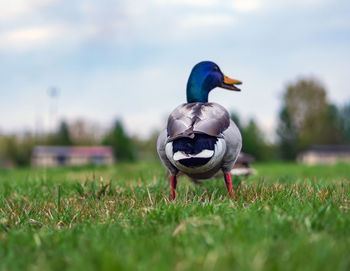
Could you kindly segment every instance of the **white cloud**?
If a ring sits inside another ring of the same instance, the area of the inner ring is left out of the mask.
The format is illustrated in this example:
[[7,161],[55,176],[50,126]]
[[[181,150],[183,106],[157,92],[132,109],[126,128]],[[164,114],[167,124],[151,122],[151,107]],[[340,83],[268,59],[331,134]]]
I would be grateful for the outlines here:
[[221,1],[215,0],[155,0],[155,3],[160,4],[184,6],[201,7],[210,7],[218,4]]
[[104,32],[101,26],[89,23],[83,24],[77,24],[55,23],[57,24],[45,25],[41,25],[26,27],[20,27],[0,33],[0,49],[17,52],[26,52],[46,48],[57,45],[61,47],[67,45],[72,49],[78,44],[84,41],[98,36]]
[[[160,4],[167,5],[171,5],[181,7],[187,7],[207,9],[208,11],[213,8],[218,9],[227,10],[231,8],[236,11],[241,12],[249,12],[254,11],[262,7],[262,0],[220,0],[222,1],[216,0],[155,0],[155,3]],[[307,0],[310,1],[321,1],[319,0]]]
[[9,1],[1,1],[0,4],[0,21],[12,21],[20,19],[26,16],[33,16],[40,8],[49,6],[57,2],[59,0],[13,0]]
[[[217,33],[222,27],[231,26],[237,23],[238,18],[231,14],[233,2],[236,10],[247,12],[258,7],[257,0],[250,0],[234,2],[230,0],[221,1],[215,0],[169,0],[152,0],[146,1],[136,0],[131,2],[121,1],[109,6],[96,4],[90,0],[71,7],[71,13],[76,15],[77,20],[70,18],[66,20],[60,16],[61,4],[58,0],[13,0],[13,4],[0,4],[0,15],[7,13],[11,14],[11,24],[7,21],[0,36],[0,48],[9,51],[23,51],[27,52],[43,47],[68,45],[72,49],[78,44],[82,44],[89,39],[99,40],[100,43],[106,42],[122,46],[129,46],[136,43],[151,44],[160,44],[191,39],[203,36],[206,27],[217,27]],[[47,14],[57,8],[57,16],[51,17]]]
[[233,17],[229,15],[217,14],[194,14],[196,15],[192,15],[182,18],[179,22],[180,27],[186,29],[190,28],[209,27],[232,25],[235,21]]
[[13,31],[9,31],[4,33],[0,36],[0,40],[3,47],[19,50],[24,50],[29,49],[36,46],[41,46],[53,40],[58,36],[61,35],[62,29],[57,26],[41,26],[39,27],[32,27],[17,29]]
[[[19,3],[21,1],[14,1],[13,3],[8,1],[3,1],[5,2],[1,2],[0,7],[0,21],[6,21],[12,19],[14,19],[20,16],[22,16],[31,12],[32,10],[32,8],[30,6]],[[11,3],[13,4],[8,4]]]
[[254,11],[258,9],[262,6],[261,0],[236,0],[232,2],[232,6],[234,10],[236,10],[240,12],[249,12]]

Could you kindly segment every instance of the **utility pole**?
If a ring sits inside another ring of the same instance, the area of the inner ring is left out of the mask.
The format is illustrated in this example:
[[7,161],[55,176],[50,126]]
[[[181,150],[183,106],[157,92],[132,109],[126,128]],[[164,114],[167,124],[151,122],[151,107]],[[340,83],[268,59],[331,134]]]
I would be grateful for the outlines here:
[[52,132],[54,130],[56,122],[56,118],[58,110],[58,99],[60,92],[58,88],[56,87],[50,87],[48,90],[48,95],[50,100],[49,105],[49,123],[48,132]]

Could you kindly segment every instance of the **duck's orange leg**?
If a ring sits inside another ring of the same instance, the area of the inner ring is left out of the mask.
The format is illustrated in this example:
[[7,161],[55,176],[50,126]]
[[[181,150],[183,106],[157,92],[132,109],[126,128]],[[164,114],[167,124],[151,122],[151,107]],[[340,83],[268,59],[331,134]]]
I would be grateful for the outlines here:
[[171,199],[174,200],[175,200],[176,196],[176,193],[177,179],[176,175],[172,175],[170,179],[171,196]]
[[232,178],[230,173],[224,173],[224,178],[226,186],[228,193],[231,197],[234,195],[234,190],[232,184]]

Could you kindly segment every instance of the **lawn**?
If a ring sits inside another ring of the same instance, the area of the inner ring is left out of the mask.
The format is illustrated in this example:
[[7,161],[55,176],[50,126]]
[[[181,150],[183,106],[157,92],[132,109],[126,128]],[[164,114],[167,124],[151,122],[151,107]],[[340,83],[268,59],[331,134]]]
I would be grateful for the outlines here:
[[33,169],[0,170],[0,270],[285,270],[350,270],[350,166],[345,164],[330,166],[310,166],[276,163],[255,165],[259,174],[243,179],[235,179],[236,191],[234,199],[228,198],[221,178],[206,182],[201,186],[194,186],[185,177],[179,179],[177,202],[169,202],[169,189],[165,171],[157,161],[132,164],[119,164],[113,167],[64,168],[43,170]]

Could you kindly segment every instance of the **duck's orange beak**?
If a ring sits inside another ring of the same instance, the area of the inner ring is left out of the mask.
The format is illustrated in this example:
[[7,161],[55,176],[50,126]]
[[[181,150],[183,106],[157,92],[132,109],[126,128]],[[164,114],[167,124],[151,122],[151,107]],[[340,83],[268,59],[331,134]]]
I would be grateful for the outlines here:
[[238,80],[230,78],[224,75],[224,79],[222,84],[221,87],[229,90],[235,91],[239,91],[241,90],[234,85],[238,85],[242,84],[242,82]]

